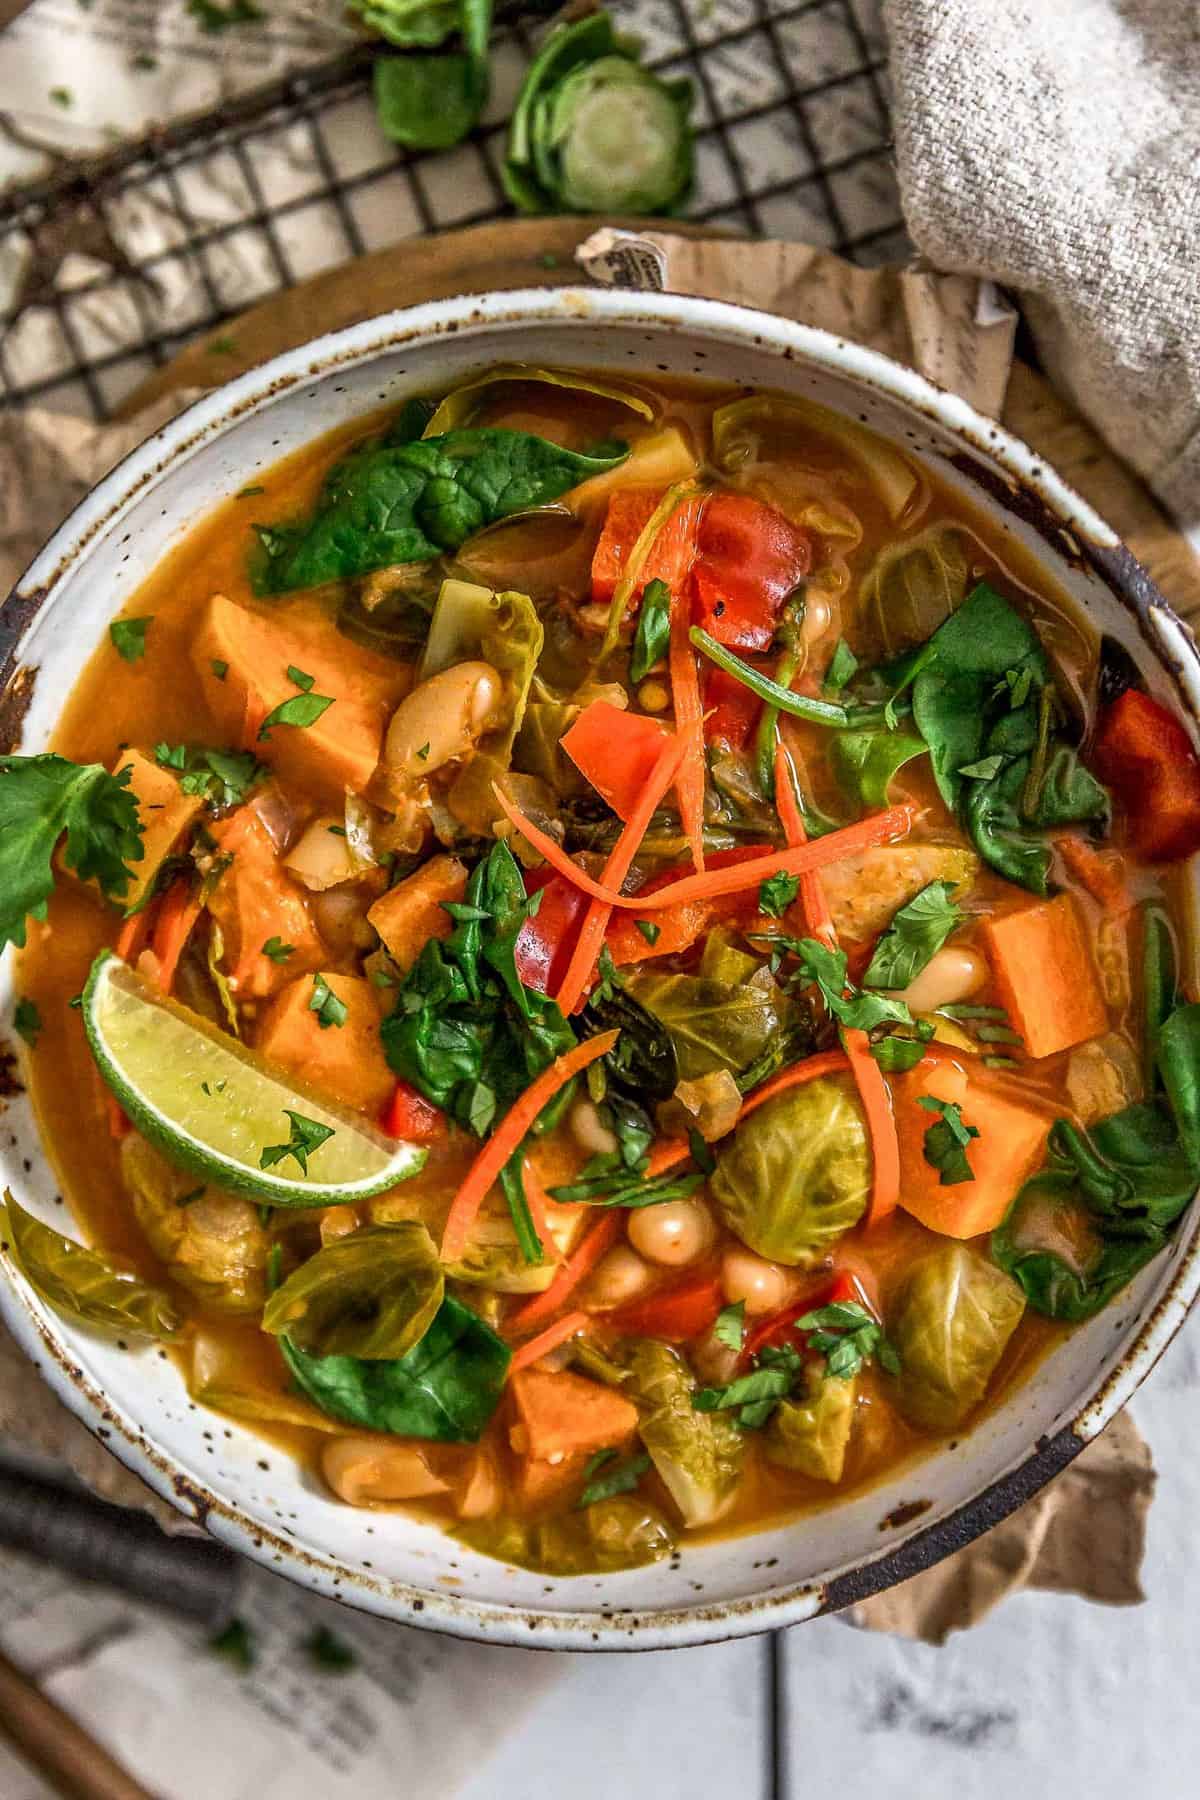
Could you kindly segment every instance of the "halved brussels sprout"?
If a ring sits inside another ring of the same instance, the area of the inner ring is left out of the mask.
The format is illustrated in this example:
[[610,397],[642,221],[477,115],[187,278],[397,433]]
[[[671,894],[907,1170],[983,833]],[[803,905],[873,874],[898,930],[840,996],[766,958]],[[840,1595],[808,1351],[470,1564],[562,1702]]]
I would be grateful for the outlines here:
[[765,966],[748,981],[725,982],[694,975],[648,971],[628,976],[625,987],[635,1000],[666,1027],[674,1044],[680,1079],[693,1080],[723,1068],[738,1073],[757,1060],[781,1022],[781,995]]
[[381,1360],[403,1357],[422,1339],[442,1303],[445,1281],[436,1248],[424,1225],[409,1220],[392,1225],[373,1225],[333,1240],[299,1266],[268,1298],[261,1323],[268,1334],[287,1337],[307,1354]]
[[914,538],[883,550],[862,584],[862,596],[872,613],[887,655],[926,641],[964,599],[970,575],[970,541],[959,527],[944,522],[930,526]]
[[698,972],[705,979],[730,985],[736,985],[750,980],[762,966],[762,960],[739,943],[737,934],[728,927],[716,925],[706,937]]
[[857,1223],[867,1208],[871,1178],[871,1163],[864,1121],[847,1080],[822,1077],[782,1093],[747,1116],[720,1152],[710,1187],[726,1225],[752,1249],[769,1260],[808,1268],[821,1260],[832,1243]]
[[691,1403],[695,1384],[686,1361],[674,1348],[657,1340],[641,1340],[632,1352],[629,1391],[639,1404],[641,1440],[688,1527],[706,1526],[720,1518],[734,1500],[740,1478],[744,1449],[741,1435],[731,1416],[721,1412],[698,1412]]
[[23,1208],[6,1189],[0,1219],[10,1260],[38,1296],[58,1312],[93,1329],[154,1338],[170,1338],[181,1322],[169,1294],[112,1264],[105,1256],[51,1229]]
[[272,1242],[252,1202],[212,1186],[197,1186],[194,1177],[176,1168],[136,1132],[128,1134],[121,1143],[121,1171],[138,1224],[153,1251],[173,1278],[213,1309],[229,1313],[258,1313],[266,1297],[265,1269]]
[[764,1436],[764,1448],[769,1461],[814,1479],[834,1483],[841,1481],[856,1410],[857,1380],[842,1380],[811,1367],[806,1376],[807,1397],[782,1400],[770,1418]]
[[1020,1287],[1008,1275],[961,1243],[946,1241],[909,1272],[889,1313],[888,1330],[901,1364],[901,1373],[892,1383],[898,1408],[911,1422],[932,1430],[951,1430],[960,1424],[980,1401],[1026,1306]]
[[661,1560],[675,1548],[675,1536],[668,1524],[653,1507],[636,1495],[614,1497],[583,1508],[535,1522],[509,1516],[482,1520],[462,1525],[455,1535],[474,1549],[503,1561],[558,1576],[609,1572],[646,1565]]

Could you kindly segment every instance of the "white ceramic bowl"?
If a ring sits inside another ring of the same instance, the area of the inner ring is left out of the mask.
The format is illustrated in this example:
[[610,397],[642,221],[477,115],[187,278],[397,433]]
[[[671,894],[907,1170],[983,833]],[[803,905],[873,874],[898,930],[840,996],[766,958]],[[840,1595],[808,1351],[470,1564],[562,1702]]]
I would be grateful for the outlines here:
[[[684,1548],[678,1560],[633,1572],[552,1580],[472,1554],[423,1522],[344,1507],[256,1435],[190,1404],[173,1366],[151,1350],[122,1351],[62,1322],[5,1269],[0,1304],[9,1327],[59,1396],[122,1460],[215,1537],[314,1589],[382,1614],[489,1641],[574,1649],[676,1646],[780,1627],[841,1606],[924,1568],[1005,1516],[1063,1467],[1124,1403],[1182,1321],[1200,1282],[1195,1206],[1167,1251],[1114,1304],[1075,1334],[998,1410],[963,1440],[857,1498],[781,1529]],[[213,504],[316,435],[407,393],[444,389],[480,366],[512,360],[720,377],[809,396],[874,426],[983,507],[1000,531],[1028,544],[1094,623],[1127,645],[1155,691],[1194,721],[1200,711],[1200,662],[1191,638],[1108,527],[1030,451],[959,401],[876,353],[755,311],[695,299],[566,288],[443,301],[364,322],[284,355],[201,400],[129,456],[77,509],[19,583],[0,616],[5,748],[43,749],[66,695],[114,614],[156,563]],[[65,1221],[27,1102],[12,1103],[0,1131],[0,1181],[60,1229]],[[0,1019],[12,1019],[11,958],[0,972]]]

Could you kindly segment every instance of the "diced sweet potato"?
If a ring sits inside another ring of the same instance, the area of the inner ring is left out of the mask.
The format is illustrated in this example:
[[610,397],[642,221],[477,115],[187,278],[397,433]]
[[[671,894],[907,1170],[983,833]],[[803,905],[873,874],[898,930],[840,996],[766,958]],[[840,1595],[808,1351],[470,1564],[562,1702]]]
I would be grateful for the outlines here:
[[637,1408],[622,1395],[587,1378],[568,1371],[549,1371],[532,1366],[520,1370],[509,1382],[516,1421],[510,1433],[514,1449],[522,1455],[541,1460],[585,1454],[620,1444],[636,1430],[638,1419]]
[[184,794],[176,776],[139,750],[131,749],[122,754],[114,769],[114,775],[127,768],[130,772],[129,789],[136,798],[143,835],[143,853],[141,861],[134,867],[133,880],[123,897],[123,905],[134,906],[141,900],[160,867],[194,823],[203,806],[203,797]]
[[1050,899],[986,921],[984,934],[999,996],[1030,1058],[1047,1057],[1104,1033],[1108,1026],[1107,1010],[1074,898],[1067,892]]
[[[236,998],[266,998],[305,971],[318,969],[327,954],[313,923],[302,891],[288,876],[276,854],[274,843],[252,803],[245,805],[210,827],[218,856],[233,858],[220,875],[207,905],[224,939],[223,963]],[[276,962],[263,954],[263,945],[274,937],[290,948],[290,955]]]
[[446,938],[453,929],[453,922],[442,906],[442,901],[462,901],[468,876],[465,866],[452,854],[439,854],[387,891],[370,909],[367,916],[392,958],[401,969],[408,970],[430,938]]
[[[1008,1097],[989,1077],[949,1057],[927,1057],[912,1072],[893,1080],[892,1087],[901,1158],[900,1205],[930,1229],[961,1240],[974,1237],[998,1227],[1017,1192],[1041,1160],[1053,1115]],[[925,1134],[938,1118],[919,1104],[923,1095],[960,1106],[964,1123],[980,1132],[965,1149],[973,1180],[942,1186],[939,1172],[924,1157]]]
[[291,982],[266,1008],[258,1027],[256,1047],[270,1062],[295,1073],[340,1102],[378,1119],[396,1084],[383,1050],[378,1006],[370,983],[364,979],[328,972],[321,977],[347,1010],[343,1023],[323,1026],[311,1005],[316,977],[310,975]]
[[[392,711],[411,685],[410,669],[354,644],[338,633],[327,612],[314,599],[291,600],[285,611],[259,612],[215,594],[208,603],[192,647],[192,660],[210,711],[227,739],[251,750],[283,777],[339,806],[346,788],[362,794],[377,767],[385,727]],[[313,678],[312,693],[332,697],[333,703],[313,725],[275,725],[264,741],[258,734],[270,711],[302,691],[287,675],[290,666]]]
[[581,1452],[554,1462],[525,1455],[515,1456],[510,1487],[511,1497],[520,1508],[530,1513],[546,1511],[563,1503],[581,1488],[588,1455]]
[[973,852],[942,845],[917,844],[875,847],[855,854],[820,872],[819,878],[825,892],[838,938],[845,944],[861,943],[882,933],[897,911],[933,880],[954,882],[958,899],[970,888],[980,863]]

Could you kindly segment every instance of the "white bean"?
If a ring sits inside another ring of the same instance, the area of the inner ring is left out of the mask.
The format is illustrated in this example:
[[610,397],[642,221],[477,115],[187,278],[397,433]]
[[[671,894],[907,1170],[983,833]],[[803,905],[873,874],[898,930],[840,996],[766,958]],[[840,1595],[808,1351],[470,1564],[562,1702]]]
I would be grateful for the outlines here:
[[986,983],[989,972],[987,963],[981,953],[970,948],[950,945],[938,951],[910,984],[893,996],[907,1003],[913,1012],[927,1012],[966,1000]]
[[802,643],[809,649],[829,631],[833,614],[833,600],[827,593],[810,589],[805,597],[803,618],[799,635]]
[[594,1154],[609,1154],[617,1149],[618,1143],[616,1136],[603,1122],[594,1103],[587,1099],[581,1099],[572,1106],[569,1117],[570,1129],[577,1143],[582,1149]]
[[447,1483],[433,1473],[420,1450],[409,1444],[381,1444],[377,1438],[362,1436],[339,1436],[329,1440],[320,1451],[323,1476],[337,1495],[352,1506],[368,1507],[389,1502],[421,1498],[447,1491]]
[[731,1304],[744,1301],[746,1316],[766,1315],[786,1305],[793,1283],[787,1270],[744,1249],[729,1249],[722,1259],[722,1287],[725,1298]]
[[588,1283],[588,1297],[595,1306],[606,1308],[618,1306],[637,1297],[648,1285],[652,1277],[647,1263],[628,1245],[617,1245],[600,1260]]
[[482,734],[500,703],[502,679],[489,663],[473,660],[452,666],[422,682],[402,700],[393,715],[387,733],[382,761],[388,776],[410,786],[417,783],[442,766],[467,754]]
[[708,1250],[715,1240],[716,1230],[712,1215],[701,1200],[686,1199],[648,1207],[632,1212],[627,1227],[629,1241],[641,1255],[661,1266],[675,1267],[694,1262]]
[[320,892],[354,879],[358,872],[351,859],[342,819],[323,814],[311,822],[284,859],[284,866],[292,877],[313,892]]

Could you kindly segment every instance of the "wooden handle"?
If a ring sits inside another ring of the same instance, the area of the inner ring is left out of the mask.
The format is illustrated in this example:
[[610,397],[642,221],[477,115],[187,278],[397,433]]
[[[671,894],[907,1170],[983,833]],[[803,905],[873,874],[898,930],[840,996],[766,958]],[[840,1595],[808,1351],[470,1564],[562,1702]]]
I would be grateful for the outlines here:
[[0,1654],[0,1728],[24,1760],[36,1767],[67,1800],[156,1800],[152,1795],[131,1777],[75,1721],[44,1694],[8,1660]]

